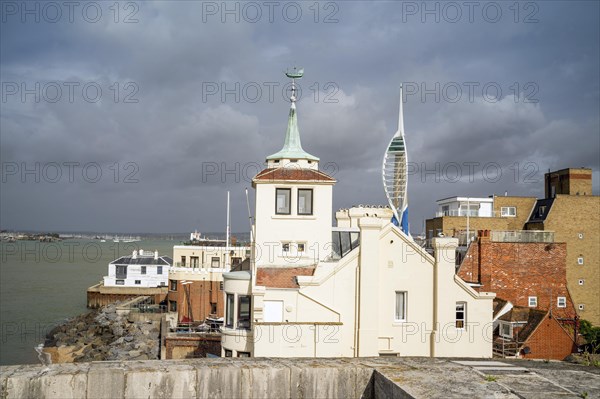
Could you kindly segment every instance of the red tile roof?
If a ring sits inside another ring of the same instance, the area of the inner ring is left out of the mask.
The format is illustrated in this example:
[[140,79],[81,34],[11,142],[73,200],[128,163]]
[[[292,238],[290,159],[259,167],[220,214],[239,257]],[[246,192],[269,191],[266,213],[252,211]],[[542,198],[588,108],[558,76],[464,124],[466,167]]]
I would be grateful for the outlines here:
[[297,283],[296,276],[312,276],[314,272],[315,268],[311,267],[280,268],[274,267],[259,267],[257,270],[256,284],[260,286],[272,287],[273,288],[300,288]]
[[305,169],[289,167],[281,167],[279,168],[271,168],[265,169],[256,175],[253,180],[268,181],[311,181],[334,182],[336,180],[321,171],[310,169]]

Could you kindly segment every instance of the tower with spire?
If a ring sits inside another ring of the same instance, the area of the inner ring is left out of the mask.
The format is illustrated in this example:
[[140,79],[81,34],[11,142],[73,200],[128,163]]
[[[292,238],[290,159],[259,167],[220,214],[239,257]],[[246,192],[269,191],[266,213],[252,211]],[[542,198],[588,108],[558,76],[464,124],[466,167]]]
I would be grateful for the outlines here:
[[294,267],[314,265],[330,254],[326,247],[331,242],[332,210],[332,193],[335,179],[318,170],[319,158],[308,153],[302,148],[297,114],[296,79],[303,77],[303,70],[294,68],[292,72],[286,72],[286,76],[292,79],[291,103],[283,148],[266,158],[266,168],[254,177],[253,186],[256,191],[255,236],[257,250],[256,267]]
[[302,147],[298,123],[296,104],[297,99],[296,79],[302,78],[303,74],[303,69],[293,68],[292,72],[286,72],[286,76],[292,79],[290,102],[291,102],[286,133],[283,147],[280,151],[269,156],[266,159],[268,168],[275,168],[289,165],[291,163],[298,167],[303,168],[318,169],[319,158],[306,152]]
[[393,223],[400,227],[405,234],[409,235],[408,216],[407,181],[407,167],[408,161],[405,138],[403,112],[402,85],[400,85],[400,92],[398,129],[390,141],[383,159],[382,174],[384,190],[390,206],[394,213]]

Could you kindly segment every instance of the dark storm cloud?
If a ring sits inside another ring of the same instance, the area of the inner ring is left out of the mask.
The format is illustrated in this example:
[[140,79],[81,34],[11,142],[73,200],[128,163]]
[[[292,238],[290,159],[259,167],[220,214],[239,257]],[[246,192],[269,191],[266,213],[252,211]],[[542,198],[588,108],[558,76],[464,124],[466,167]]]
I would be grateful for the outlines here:
[[[130,10],[122,2],[117,24],[108,3],[102,3],[102,19],[92,24],[76,14],[72,23],[63,18],[56,23],[3,15],[0,64],[3,88],[0,153],[3,166],[39,169],[39,183],[33,174],[6,175],[0,192],[2,228],[54,230],[158,231],[223,230],[226,190],[232,190],[233,230],[248,230],[244,191],[266,156],[281,149],[289,105],[285,100],[283,69],[298,63],[306,69],[298,111],[303,144],[338,181],[334,194],[334,208],[363,203],[385,203],[380,180],[381,155],[397,127],[398,84],[406,82],[405,126],[412,171],[408,184],[413,231],[420,232],[423,219],[435,212],[435,200],[452,195],[486,196],[491,194],[542,195],[541,177],[547,169],[584,166],[593,168],[596,194],[600,182],[598,4],[593,2],[534,3],[537,8],[521,8],[518,15],[501,2],[502,16],[496,23],[480,12],[488,3],[479,3],[470,22],[467,9],[455,23],[443,3],[428,3],[439,13],[421,15],[422,2],[374,2],[320,3],[318,16],[308,3],[301,3],[302,18],[294,23],[292,9],[285,16],[281,11],[287,3],[279,3],[270,22],[267,8],[255,23],[247,21],[255,14],[242,14],[245,3],[228,2],[228,6],[240,10],[237,16],[206,13],[216,2],[139,2],[133,16],[138,23],[123,23]],[[33,95],[6,95],[15,85],[35,90],[35,83],[48,89],[37,102]],[[82,91],[91,82],[103,90],[100,100],[93,102]],[[52,183],[53,162],[59,165],[64,178]],[[63,89],[60,100],[51,102],[53,83]],[[64,82],[78,83],[71,102]],[[69,162],[75,163],[73,182],[67,178]],[[96,164],[102,176],[95,181]],[[455,89],[463,91],[457,101]]]

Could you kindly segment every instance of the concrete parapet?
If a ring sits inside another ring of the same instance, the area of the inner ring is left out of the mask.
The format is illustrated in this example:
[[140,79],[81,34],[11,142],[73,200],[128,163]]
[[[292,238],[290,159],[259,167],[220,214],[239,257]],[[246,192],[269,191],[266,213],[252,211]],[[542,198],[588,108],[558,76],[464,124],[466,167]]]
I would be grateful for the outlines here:
[[[0,398],[200,398],[428,398],[433,397],[456,398],[472,397],[483,398],[553,397],[559,393],[566,397],[575,397],[580,394],[596,398],[600,393],[600,373],[594,369],[557,362],[553,363],[518,361],[471,361],[461,362],[450,359],[380,357],[376,358],[336,358],[318,359],[296,358],[235,358],[98,362],[39,366],[0,366]],[[526,367],[511,367],[511,363]]]

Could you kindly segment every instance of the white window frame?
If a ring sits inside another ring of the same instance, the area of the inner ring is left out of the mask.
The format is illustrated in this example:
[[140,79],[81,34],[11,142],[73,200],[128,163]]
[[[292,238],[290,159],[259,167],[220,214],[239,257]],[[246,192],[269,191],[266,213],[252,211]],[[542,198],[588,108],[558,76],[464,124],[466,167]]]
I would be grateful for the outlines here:
[[[513,325],[511,324],[513,323],[500,321],[499,326],[499,334],[501,337],[508,338],[512,338],[513,336]],[[504,333],[504,327],[507,326],[509,327],[509,331],[508,335]]]
[[[505,207],[501,207],[501,216],[504,217],[516,217],[516,207],[514,206],[507,206]],[[513,211],[511,215],[511,210]]]
[[529,296],[528,299],[528,307],[537,307],[538,305],[538,303],[537,296]]
[[[458,329],[462,330],[466,329],[467,321],[467,303],[463,301],[458,301],[460,302],[456,302],[455,310],[455,325],[456,329]],[[459,319],[457,314],[459,311],[459,306],[462,306],[463,319]],[[462,326],[459,327],[459,322],[462,322]]]
[[[395,291],[394,314],[394,321],[398,323],[406,322],[407,318],[407,291]],[[399,313],[398,298],[399,294],[403,296],[402,304],[402,308]]]
[[557,307],[560,308],[566,308],[566,297],[557,297]]

